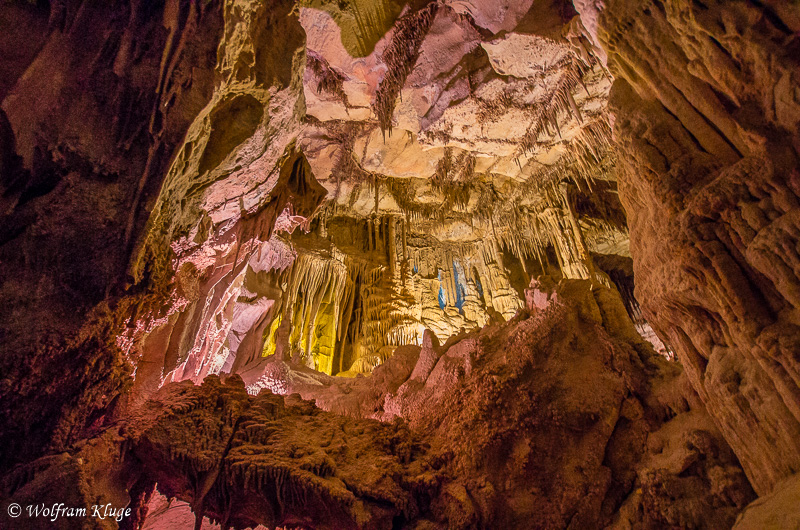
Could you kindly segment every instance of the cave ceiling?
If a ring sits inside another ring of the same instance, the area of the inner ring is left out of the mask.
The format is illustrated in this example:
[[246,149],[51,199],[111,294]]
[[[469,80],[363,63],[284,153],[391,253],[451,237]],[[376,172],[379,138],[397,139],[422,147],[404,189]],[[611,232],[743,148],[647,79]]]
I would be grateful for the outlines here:
[[[635,313],[626,218],[618,198],[607,101],[612,78],[570,1],[535,2],[298,2],[267,7],[258,2],[234,1],[225,12],[226,33],[219,47],[216,85],[211,101],[194,121],[168,173],[132,269],[134,277],[176,273],[170,305],[154,309],[117,341],[128,353],[156,362],[164,379],[200,379],[209,374],[248,369],[275,353],[330,374],[368,373],[400,345],[420,343],[424,329],[431,329],[441,341],[459,332],[510,318],[524,305],[523,289],[540,273],[610,284],[615,276]],[[150,353],[143,338],[166,326],[171,337],[168,352]]]

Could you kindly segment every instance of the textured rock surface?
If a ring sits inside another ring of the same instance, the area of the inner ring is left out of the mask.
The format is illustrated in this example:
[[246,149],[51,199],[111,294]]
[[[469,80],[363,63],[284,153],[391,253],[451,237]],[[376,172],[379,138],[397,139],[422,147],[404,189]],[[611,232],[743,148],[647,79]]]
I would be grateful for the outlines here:
[[800,100],[798,77],[797,7],[759,8],[745,2],[706,2],[689,6],[682,2],[646,2],[639,5],[613,0],[601,12],[599,37],[609,52],[609,65],[616,77],[611,100],[616,113],[615,132],[622,169],[620,187],[628,216],[637,285],[637,298],[644,301],[645,314],[676,351],[692,383],[741,461],[758,493],[768,493],[779,480],[800,470],[800,374],[798,362],[797,233]]
[[[535,284],[529,291],[533,314],[518,317],[503,325],[491,325],[480,332],[454,338],[441,347],[428,332],[421,348],[404,346],[368,377],[345,380],[295,371],[279,361],[268,362],[255,388],[272,387],[284,393],[298,392],[324,409],[349,417],[366,417],[389,421],[403,417],[412,431],[428,439],[432,451],[447,455],[446,478],[451,479],[431,506],[437,523],[445,522],[436,506],[445,511],[448,526],[561,528],[576,520],[586,529],[608,525],[618,528],[676,526],[691,528],[729,528],[739,510],[754,496],[737,462],[678,366],[657,357],[633,328],[617,295],[603,287],[592,292],[587,282],[567,283],[556,292]],[[455,498],[470,499],[456,511]],[[245,373],[245,383],[255,377]]]
[[733,527],[736,530],[775,530],[787,528],[795,528],[800,526],[800,490],[800,481],[796,474],[776,485],[773,493],[760,498],[749,505],[739,517]]
[[[219,2],[172,1],[155,5],[139,2],[97,3],[72,1],[37,4],[37,8],[14,1],[0,5],[4,29],[0,118],[0,297],[2,301],[0,379],[0,461],[3,467],[39,455],[47,445],[56,450],[81,437],[84,428],[102,417],[127,381],[126,366],[113,342],[126,313],[122,308],[108,309],[123,294],[132,246],[140,236],[173,154],[192,120],[211,95],[216,48],[223,27]],[[141,297],[144,284],[129,293]]]
[[241,381],[230,380],[224,385],[212,376],[198,387],[188,382],[166,386],[132,418],[128,432],[133,444],[133,453],[142,463],[148,477],[158,484],[159,492],[190,501],[195,512],[221,522],[223,526],[302,526],[318,528],[390,528],[393,519],[412,518],[419,510],[411,491],[424,495],[425,489],[436,480],[436,474],[423,464],[423,451],[401,427],[323,413],[310,404],[264,392],[255,398],[248,396]]
[[[421,349],[407,346],[397,363],[414,360],[414,370],[393,370],[393,358],[369,377],[345,380],[318,375],[327,384],[295,388],[333,412],[324,411],[294,396],[277,396],[267,390],[251,397],[237,375],[224,382],[211,375],[199,387],[188,381],[166,385],[103,436],[54,462],[45,458],[4,482],[4,496],[21,503],[37,484],[46,483],[76,461],[87,469],[82,474],[115,479],[116,488],[102,490],[105,483],[82,482],[87,495],[99,487],[105,496],[130,494],[133,506],[146,506],[154,483],[162,494],[188,502],[197,516],[238,528],[259,524],[328,528],[488,528],[638,527],[729,528],[739,510],[754,497],[743,472],[676,364],[661,359],[635,332],[618,295],[606,288],[591,290],[589,282],[572,282],[542,292],[549,301],[514,319],[455,339],[440,347],[430,338]],[[167,515],[150,501],[160,519]],[[36,490],[37,495],[50,496],[54,491]],[[377,405],[370,411],[362,406],[368,401]]]

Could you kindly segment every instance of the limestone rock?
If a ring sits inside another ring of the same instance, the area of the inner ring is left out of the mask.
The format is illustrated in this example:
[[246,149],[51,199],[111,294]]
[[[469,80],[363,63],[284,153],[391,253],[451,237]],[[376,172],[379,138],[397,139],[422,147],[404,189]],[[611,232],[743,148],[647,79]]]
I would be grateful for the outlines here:
[[649,2],[639,5],[614,0],[606,3],[599,17],[599,37],[609,54],[609,66],[616,77],[611,100],[616,115],[615,135],[618,140],[621,197],[629,215],[637,298],[644,301],[644,314],[675,350],[691,381],[743,465],[758,494],[767,494],[779,480],[800,470],[800,390],[796,350],[797,335],[794,254],[783,250],[794,246],[797,199],[799,97],[791,79],[797,80],[796,39],[778,16],[741,2],[715,2],[692,6],[679,2]]
[[800,495],[798,488],[798,479],[795,475],[784,480],[775,487],[773,493],[760,498],[747,506],[737,520],[733,528],[737,530],[762,529],[766,530],[773,529],[793,528],[800,525],[800,511],[798,510]]

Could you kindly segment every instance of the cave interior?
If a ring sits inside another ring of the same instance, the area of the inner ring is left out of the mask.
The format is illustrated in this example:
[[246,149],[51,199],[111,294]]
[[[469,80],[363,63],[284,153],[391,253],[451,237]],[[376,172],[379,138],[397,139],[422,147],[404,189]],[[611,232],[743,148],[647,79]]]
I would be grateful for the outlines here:
[[0,528],[291,529],[800,529],[800,2],[781,0],[1,0],[0,10]]

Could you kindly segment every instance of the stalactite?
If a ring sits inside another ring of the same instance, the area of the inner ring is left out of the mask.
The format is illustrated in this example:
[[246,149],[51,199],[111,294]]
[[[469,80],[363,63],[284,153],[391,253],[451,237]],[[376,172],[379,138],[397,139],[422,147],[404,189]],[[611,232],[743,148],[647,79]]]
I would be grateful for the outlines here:
[[396,220],[393,216],[389,216],[387,220],[387,232],[386,236],[387,242],[387,257],[389,268],[389,274],[394,277],[398,270],[397,263],[396,232]]
[[310,50],[306,50],[306,62],[307,66],[314,74],[318,80],[317,89],[318,93],[325,92],[333,95],[348,107],[350,106],[343,88],[343,84],[346,79],[340,72],[330,66],[326,60],[318,54]]
[[395,24],[394,33],[382,56],[383,61],[387,67],[387,71],[376,92],[373,108],[385,137],[385,131],[392,131],[392,118],[396,100],[419,55],[419,49],[432,24],[439,6],[438,2],[432,2],[420,10],[402,17]]

